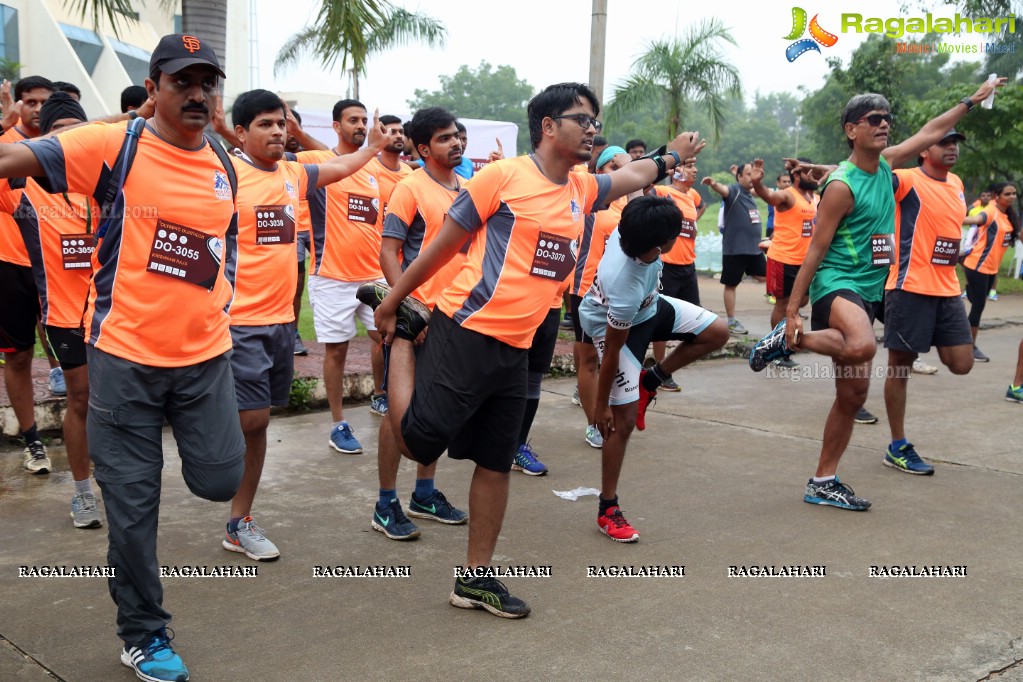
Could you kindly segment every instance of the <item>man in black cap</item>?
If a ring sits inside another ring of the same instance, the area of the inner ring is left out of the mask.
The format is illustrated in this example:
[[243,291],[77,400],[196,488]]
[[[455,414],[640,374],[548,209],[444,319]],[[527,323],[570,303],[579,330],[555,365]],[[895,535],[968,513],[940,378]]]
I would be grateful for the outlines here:
[[908,380],[916,357],[936,346],[940,360],[954,375],[968,374],[973,366],[973,341],[955,270],[958,259],[962,224],[977,219],[975,215],[968,219],[963,183],[951,170],[959,155],[959,144],[966,137],[952,128],[940,141],[921,151],[916,168],[894,170],[896,208],[893,263],[886,284],[884,346],[889,350],[888,367],[885,383],[885,399],[892,440],[882,461],[886,465],[909,474],[932,475],[935,469],[919,456],[905,434],[905,416]]
[[188,680],[188,669],[171,647],[156,548],[163,459],[161,429],[166,418],[176,438],[184,480],[194,494],[215,501],[230,501],[239,486],[243,470],[244,443],[237,416],[234,384],[228,356],[232,346],[225,307],[232,297],[224,266],[232,260],[236,229],[234,168],[222,149],[215,149],[202,133],[219,98],[218,81],[224,75],[213,49],[200,37],[178,34],[163,36],[153,53],[146,88],[156,105],[155,116],[143,125],[129,124],[139,134],[132,167],[122,174],[115,161],[126,139],[124,125],[83,125],[53,138],[17,145],[0,145],[0,177],[35,177],[51,191],[91,193],[102,205],[112,182],[116,198],[100,230],[84,323],[88,349],[90,395],[87,428],[90,452],[106,510],[109,533],[108,564],[117,570],[108,587],[117,607],[118,634],[125,643],[119,659],[143,680]]

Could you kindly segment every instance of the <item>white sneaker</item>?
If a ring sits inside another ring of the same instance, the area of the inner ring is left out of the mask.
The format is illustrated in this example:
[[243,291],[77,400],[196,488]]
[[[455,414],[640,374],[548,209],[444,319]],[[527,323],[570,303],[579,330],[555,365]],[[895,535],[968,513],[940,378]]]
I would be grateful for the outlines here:
[[25,469],[33,474],[40,475],[47,474],[53,469],[45,447],[41,441],[34,441],[25,448],[23,466]]
[[918,358],[912,362],[912,371],[916,373],[928,375],[932,375],[938,373],[938,368],[930,365]]

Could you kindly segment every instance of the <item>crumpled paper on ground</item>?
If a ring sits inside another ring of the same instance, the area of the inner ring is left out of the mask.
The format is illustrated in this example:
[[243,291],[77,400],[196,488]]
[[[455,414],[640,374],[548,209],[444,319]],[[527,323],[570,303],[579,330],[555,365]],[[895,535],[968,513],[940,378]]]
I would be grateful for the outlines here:
[[590,495],[599,496],[600,491],[597,489],[589,487],[579,487],[569,491],[564,491],[552,490],[553,493],[559,497],[572,501],[576,501],[580,497]]

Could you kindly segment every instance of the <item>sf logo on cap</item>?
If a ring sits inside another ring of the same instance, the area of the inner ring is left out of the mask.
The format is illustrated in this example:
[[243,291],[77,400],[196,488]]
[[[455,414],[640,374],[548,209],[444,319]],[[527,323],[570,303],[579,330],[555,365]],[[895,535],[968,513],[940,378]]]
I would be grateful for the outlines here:
[[182,37],[183,46],[191,53],[193,53],[201,49],[201,45],[199,39],[194,36],[186,35]]

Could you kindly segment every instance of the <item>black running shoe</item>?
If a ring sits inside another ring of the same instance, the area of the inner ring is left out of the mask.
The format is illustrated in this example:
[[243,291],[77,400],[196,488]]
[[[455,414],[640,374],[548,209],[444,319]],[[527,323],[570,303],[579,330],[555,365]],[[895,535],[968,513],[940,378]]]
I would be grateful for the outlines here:
[[854,419],[856,423],[863,424],[874,424],[878,422],[878,418],[874,415],[864,408],[860,408],[857,413]]
[[[409,296],[404,299],[398,307],[396,314],[397,319],[395,332],[396,336],[412,341],[428,326],[431,313],[427,306],[416,298]],[[391,290],[389,285],[379,282],[372,282],[360,286],[357,292],[357,299],[375,310]]]
[[530,609],[524,601],[510,595],[506,587],[497,579],[490,577],[485,577],[466,579],[459,577],[456,581],[454,590],[449,597],[449,603],[456,607],[468,609],[484,609],[497,616],[511,619],[524,617],[530,614]]

